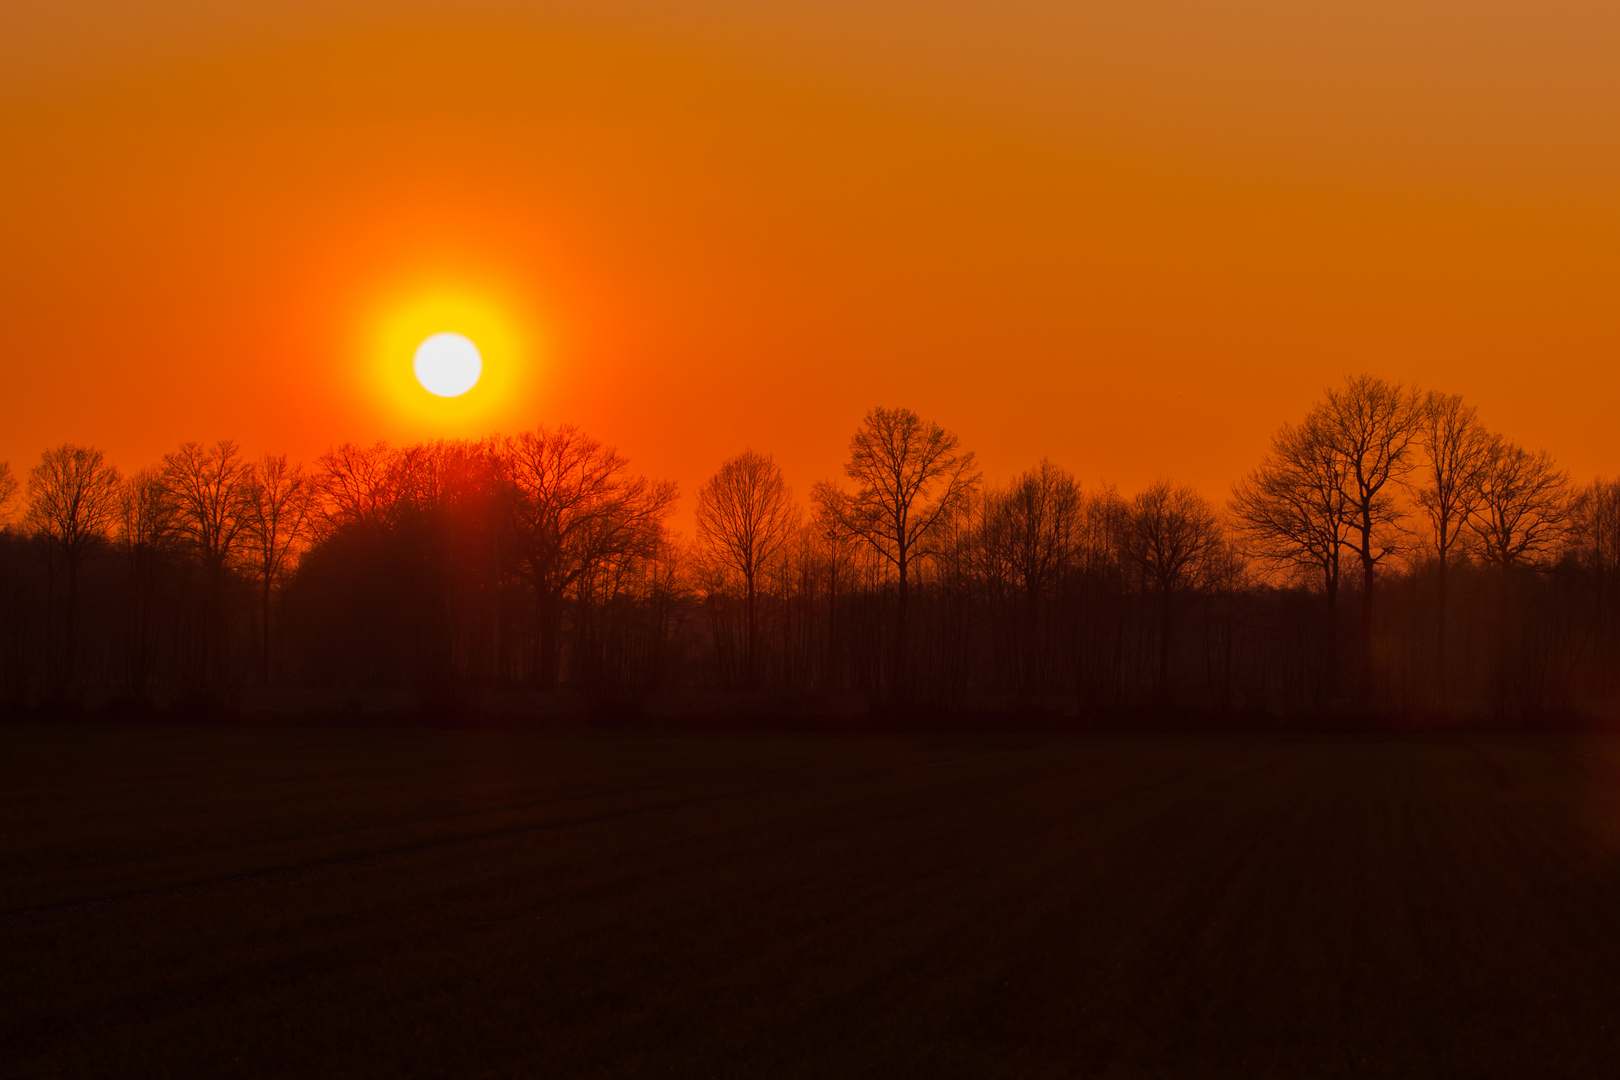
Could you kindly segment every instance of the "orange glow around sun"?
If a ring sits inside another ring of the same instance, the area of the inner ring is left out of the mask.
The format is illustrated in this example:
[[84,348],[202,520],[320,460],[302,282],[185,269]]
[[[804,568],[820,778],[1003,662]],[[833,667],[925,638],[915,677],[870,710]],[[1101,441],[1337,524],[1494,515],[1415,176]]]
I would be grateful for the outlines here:
[[[390,289],[363,311],[358,336],[360,396],[379,404],[387,419],[426,437],[480,437],[510,423],[538,391],[543,359],[535,331],[519,305],[488,284],[430,282]],[[482,358],[482,372],[475,385],[457,396],[441,396],[430,391],[419,381],[413,364],[417,348],[430,336],[447,333],[459,334],[473,342]]]

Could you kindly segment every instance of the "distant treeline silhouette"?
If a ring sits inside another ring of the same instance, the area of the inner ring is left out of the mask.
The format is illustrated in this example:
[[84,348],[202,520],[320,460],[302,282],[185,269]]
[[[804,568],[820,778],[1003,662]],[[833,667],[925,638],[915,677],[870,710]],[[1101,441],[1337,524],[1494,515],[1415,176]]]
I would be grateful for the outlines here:
[[1001,487],[987,486],[955,435],[905,409],[873,408],[850,440],[844,482],[821,481],[797,503],[770,456],[750,449],[723,463],[697,493],[693,538],[670,533],[676,487],[637,475],[619,454],[569,425],[480,440],[334,448],[306,468],[277,455],[246,462],[232,442],[186,445],[125,478],[95,449],[67,444],[46,451],[24,478],[0,468],[0,693],[8,710],[122,703],[228,705],[302,687],[364,702],[388,695],[428,711],[475,712],[491,694],[558,690],[624,711],[682,693],[688,701],[747,700],[762,708],[1039,711],[1053,718],[1147,715],[1402,716],[1428,722],[1545,722],[1610,713],[1620,684],[1620,480],[1576,485],[1551,461],[1486,430],[1462,399],[1358,376],[1274,435],[1270,451],[1221,506],[1166,480],[1128,497],[1107,486],[1085,491],[1070,472],[1046,460]]

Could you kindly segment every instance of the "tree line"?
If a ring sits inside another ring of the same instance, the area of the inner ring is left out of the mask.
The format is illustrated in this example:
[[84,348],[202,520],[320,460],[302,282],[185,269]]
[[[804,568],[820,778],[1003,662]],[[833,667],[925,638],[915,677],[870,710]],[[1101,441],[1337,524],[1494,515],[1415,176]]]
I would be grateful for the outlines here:
[[268,686],[322,687],[356,695],[395,691],[429,710],[473,708],[490,691],[566,689],[630,707],[668,693],[748,695],[750,700],[918,709],[1040,710],[1056,716],[1172,713],[1319,715],[1375,713],[1447,721],[1489,718],[1534,721],[1606,713],[1620,688],[1620,480],[1577,485],[1552,459],[1488,430],[1462,398],[1357,375],[1273,435],[1268,452],[1220,504],[1164,479],[1128,497],[1109,485],[1085,489],[1071,472],[1045,459],[1004,485],[988,485],[956,435],[904,408],[872,408],[850,439],[843,480],[819,482],[798,502],[770,455],[749,449],[722,463],[697,492],[694,536],[671,531],[676,486],[637,474],[621,454],[571,426],[404,447],[339,445],[306,467],[277,454],[246,461],[235,443],[186,444],[127,477],[91,446],[54,446],[22,477],[0,466],[0,701],[13,710],[44,704],[230,702]]

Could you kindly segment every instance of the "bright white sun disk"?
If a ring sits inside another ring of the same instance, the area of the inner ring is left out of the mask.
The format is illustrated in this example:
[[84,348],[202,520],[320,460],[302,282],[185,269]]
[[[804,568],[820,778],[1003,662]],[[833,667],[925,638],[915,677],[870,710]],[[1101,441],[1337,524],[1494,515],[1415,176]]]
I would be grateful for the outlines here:
[[482,373],[482,358],[476,345],[464,335],[453,332],[439,332],[431,335],[421,342],[414,353],[414,372],[419,383],[431,393],[441,397],[457,397],[471,390],[478,382]]

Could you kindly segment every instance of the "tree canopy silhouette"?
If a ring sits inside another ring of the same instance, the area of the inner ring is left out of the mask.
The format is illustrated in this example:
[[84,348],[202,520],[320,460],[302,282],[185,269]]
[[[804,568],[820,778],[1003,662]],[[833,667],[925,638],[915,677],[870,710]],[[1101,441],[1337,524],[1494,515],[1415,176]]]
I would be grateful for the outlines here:
[[775,462],[768,456],[748,450],[724,462],[699,491],[696,512],[697,536],[713,558],[741,577],[744,591],[745,617],[745,679],[751,687],[757,682],[758,584],[767,565],[776,558],[800,526],[801,516]]
[[851,439],[846,474],[858,487],[844,507],[851,530],[895,568],[897,605],[892,653],[891,695],[901,701],[907,694],[910,591],[915,565],[937,554],[947,531],[942,527],[965,508],[980,479],[972,451],[961,451],[957,436],[903,408],[874,407]]
[[76,664],[80,573],[86,555],[107,541],[116,519],[120,478],[118,470],[106,461],[102,450],[70,444],[63,444],[42,453],[40,462],[30,472],[28,483],[29,501],[27,527],[61,557],[68,578],[60,657],[59,694],[65,694],[73,685]]
[[678,491],[672,482],[654,482],[629,473],[627,460],[571,425],[554,429],[536,428],[507,441],[503,446],[506,476],[513,488],[511,511],[520,558],[520,571],[533,591],[539,633],[537,667],[542,683],[554,684],[558,675],[561,605],[565,593],[600,568],[651,555],[656,548],[662,525],[673,509]]
[[[1049,459],[988,490],[957,436],[905,409],[873,408],[851,438],[844,484],[813,483],[804,515],[771,456],[748,448],[725,460],[698,492],[691,541],[671,529],[675,485],[648,480],[614,450],[571,426],[402,446],[339,444],[305,468],[275,453],[248,460],[232,442],[186,443],[124,479],[97,450],[69,445],[47,450],[29,476],[23,514],[0,528],[0,704],[189,703],[215,709],[308,699],[453,718],[572,701],[620,718],[655,709],[707,708],[741,687],[749,708],[857,710],[884,700],[907,708],[1015,709],[1089,724],[1094,716],[1197,715],[1499,717],[1592,715],[1620,691],[1620,482],[1595,481],[1578,490],[1551,458],[1488,432],[1461,399],[1355,376],[1278,429],[1258,466],[1235,485],[1224,517],[1194,491],[1165,478],[1136,493],[1089,486]],[[1355,664],[1362,676],[1342,690],[1336,673]]]

